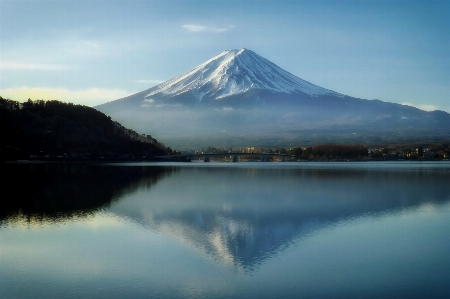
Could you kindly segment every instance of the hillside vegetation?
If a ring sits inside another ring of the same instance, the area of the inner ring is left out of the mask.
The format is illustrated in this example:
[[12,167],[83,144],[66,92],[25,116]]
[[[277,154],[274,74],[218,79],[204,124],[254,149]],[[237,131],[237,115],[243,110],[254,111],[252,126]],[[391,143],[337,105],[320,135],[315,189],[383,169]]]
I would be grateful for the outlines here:
[[27,102],[21,103],[0,97],[0,151],[1,160],[11,160],[29,158],[106,158],[125,159],[134,157],[145,158],[172,153],[171,149],[167,148],[149,135],[142,135],[124,127],[104,114],[90,107],[57,101],[29,100]]

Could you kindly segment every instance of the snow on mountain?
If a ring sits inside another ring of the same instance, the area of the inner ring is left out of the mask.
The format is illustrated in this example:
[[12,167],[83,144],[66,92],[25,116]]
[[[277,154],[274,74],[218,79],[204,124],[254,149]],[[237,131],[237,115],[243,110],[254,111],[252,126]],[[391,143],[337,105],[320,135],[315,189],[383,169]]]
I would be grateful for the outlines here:
[[145,98],[149,100],[153,95],[162,94],[175,96],[186,93],[190,93],[197,97],[198,102],[206,95],[212,98],[218,99],[233,95],[240,94],[250,90],[268,90],[273,92],[290,93],[305,93],[311,96],[328,95],[342,96],[335,92],[315,85],[301,79],[282,69],[273,63],[262,57],[252,51],[245,49],[239,50],[229,50],[223,52],[188,72],[180,76],[174,78],[148,90]]

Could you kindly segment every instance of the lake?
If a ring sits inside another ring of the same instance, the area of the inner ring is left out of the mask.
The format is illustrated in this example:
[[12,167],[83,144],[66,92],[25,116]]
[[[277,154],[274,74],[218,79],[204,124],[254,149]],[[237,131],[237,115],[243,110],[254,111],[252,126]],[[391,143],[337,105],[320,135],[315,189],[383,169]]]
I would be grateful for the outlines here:
[[373,298],[450,298],[450,162],[360,162],[338,163],[291,162],[187,163],[125,163],[119,164],[55,163],[1,164],[0,243],[0,298]]

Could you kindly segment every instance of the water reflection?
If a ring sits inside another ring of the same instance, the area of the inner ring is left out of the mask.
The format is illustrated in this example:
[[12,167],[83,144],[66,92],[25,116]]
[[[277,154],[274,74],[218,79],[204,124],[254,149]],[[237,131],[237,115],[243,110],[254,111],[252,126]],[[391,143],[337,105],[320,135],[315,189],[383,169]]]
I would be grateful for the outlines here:
[[93,214],[100,209],[107,208],[111,202],[142,188],[148,188],[155,184],[159,179],[171,173],[172,168],[152,167],[109,167],[98,164],[74,163],[32,163],[30,164],[1,164],[2,179],[0,183],[1,196],[0,207],[0,224],[19,219],[28,221],[45,222],[63,221],[75,217],[85,217]]
[[447,183],[450,175],[446,172],[422,170],[416,171],[367,170],[276,169],[242,168],[237,167],[221,168],[200,168],[183,168],[175,175],[145,192],[137,192],[111,204],[110,210],[118,215],[131,219],[151,229],[174,237],[181,242],[188,244],[219,263],[234,266],[248,271],[300,239],[342,221],[348,221],[360,217],[373,217],[415,208],[428,204],[442,205],[450,200],[450,190]]
[[95,216],[96,211],[106,210],[119,216],[136,222],[149,229],[169,235],[181,242],[190,245],[218,263],[243,269],[248,271],[300,239],[342,221],[348,221],[360,217],[370,217],[418,207],[425,204],[439,205],[450,201],[449,174],[445,169],[436,170],[418,169],[405,171],[384,169],[349,169],[228,167],[195,167],[113,166],[90,164],[54,164],[2,165],[2,172],[8,173],[1,183],[2,197],[0,213],[0,225],[25,218],[27,222],[62,221],[75,217]]
[[194,163],[161,167],[154,165],[124,165],[54,164],[0,165],[3,177],[0,193],[0,292],[3,298],[28,298],[37,296],[47,298],[353,298],[449,298],[448,283],[450,243],[448,239],[450,203],[449,168],[413,168],[368,166],[360,167],[334,167],[289,163],[278,166],[274,164],[240,163],[231,165],[206,163],[197,168]]

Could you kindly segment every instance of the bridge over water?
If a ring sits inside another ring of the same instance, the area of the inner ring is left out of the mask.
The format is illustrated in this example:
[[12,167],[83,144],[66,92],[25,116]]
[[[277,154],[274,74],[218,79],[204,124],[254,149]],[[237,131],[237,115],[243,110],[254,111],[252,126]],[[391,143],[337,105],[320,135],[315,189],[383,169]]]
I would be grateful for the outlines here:
[[267,153],[207,153],[203,154],[182,154],[178,155],[156,156],[156,157],[164,160],[177,161],[184,161],[189,162],[192,160],[202,160],[209,163],[211,158],[216,158],[224,157],[222,158],[231,157],[233,162],[238,162],[239,157],[260,157],[262,162],[270,161],[270,158],[275,157],[279,157],[283,161],[285,161],[294,158],[294,156],[285,154]]

